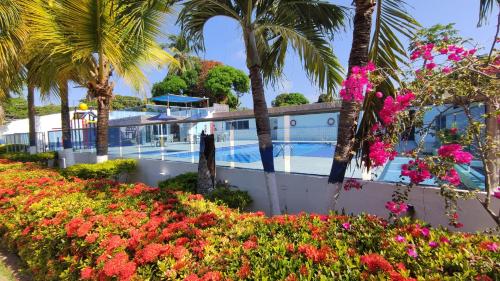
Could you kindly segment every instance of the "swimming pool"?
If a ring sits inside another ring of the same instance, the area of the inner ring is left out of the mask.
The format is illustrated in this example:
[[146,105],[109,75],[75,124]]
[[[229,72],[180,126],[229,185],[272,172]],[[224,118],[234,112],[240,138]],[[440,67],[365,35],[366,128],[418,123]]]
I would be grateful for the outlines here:
[[[334,153],[335,143],[329,143],[295,142],[291,143],[279,142],[273,142],[273,154],[275,158],[287,156],[296,157],[298,156],[307,157],[332,158]],[[241,163],[251,163],[261,161],[261,159],[258,144],[249,144],[245,145],[241,145],[230,147],[222,147],[216,148],[216,152],[215,155],[216,161],[232,162]],[[199,152],[183,152],[181,153],[177,153],[169,154],[169,157],[184,158],[198,157]]]

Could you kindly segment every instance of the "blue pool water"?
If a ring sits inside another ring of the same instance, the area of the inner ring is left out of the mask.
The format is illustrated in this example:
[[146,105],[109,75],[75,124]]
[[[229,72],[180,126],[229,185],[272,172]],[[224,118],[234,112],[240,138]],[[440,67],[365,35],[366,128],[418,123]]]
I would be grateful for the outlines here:
[[[287,143],[273,142],[273,153],[274,157],[283,157],[284,150],[290,148],[290,156],[321,157],[331,158],[333,156],[335,145],[330,143]],[[261,161],[258,145],[256,144],[251,144],[247,145],[242,145],[231,148],[230,147],[216,148],[216,154],[215,152],[216,161],[234,162],[243,163],[251,163]],[[186,158],[197,157],[200,152],[185,152],[170,154],[169,157]]]

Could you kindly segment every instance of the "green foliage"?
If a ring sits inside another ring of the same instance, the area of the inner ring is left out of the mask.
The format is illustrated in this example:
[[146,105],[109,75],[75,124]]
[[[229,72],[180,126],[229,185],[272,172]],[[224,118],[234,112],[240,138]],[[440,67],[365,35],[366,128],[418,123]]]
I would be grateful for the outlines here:
[[[111,103],[111,108],[114,110],[121,110],[129,108],[138,107],[144,105],[144,103],[139,97],[130,96],[114,95],[112,100]],[[90,107],[97,108],[97,104],[96,100],[92,100],[90,101],[86,99],[84,99],[80,100],[81,103],[85,103]]]
[[168,94],[183,94],[183,93],[188,87],[185,81],[180,77],[176,75],[169,75],[161,82],[160,83],[156,83],[153,85],[152,92],[153,97],[156,97]]
[[333,95],[325,93],[319,95],[317,103],[333,102],[334,98],[333,99]]
[[[5,118],[8,120],[21,119],[28,118],[28,104],[26,99],[22,98],[10,98],[3,104],[5,113]],[[55,114],[60,112],[60,106],[51,104],[49,105],[42,106],[38,106],[34,109],[36,109],[37,115],[41,116],[46,115]]]
[[116,160],[112,160],[101,163],[95,164],[78,164],[67,168],[63,170],[61,170],[61,174],[68,178],[71,177],[75,177],[83,179],[109,179],[118,178],[120,175],[129,173],[135,170],[137,165],[137,161],[132,159],[118,159]]
[[158,184],[159,188],[163,189],[167,189],[186,192],[192,193],[196,193],[197,187],[197,177],[198,177],[197,173],[185,173],[161,182]]
[[237,97],[241,96],[244,93],[248,92],[250,87],[250,81],[247,75],[242,71],[229,66],[218,66],[211,69],[208,73],[207,78],[205,82],[205,87],[215,98],[217,100],[227,101],[232,99],[231,104],[227,103],[230,107],[234,108],[238,106],[237,105],[234,99],[234,94]]
[[309,104],[309,101],[303,94],[299,93],[283,93],[279,95],[272,102],[272,106],[275,107],[298,105]]
[[246,209],[253,201],[251,197],[248,192],[235,189],[225,186],[217,186],[213,191],[206,196],[207,199],[213,202],[225,205],[230,208],[242,210]]
[[[207,199],[216,203],[222,204],[235,209],[245,209],[248,205],[252,203],[252,199],[247,191],[241,191],[219,184],[218,184],[215,190],[206,196]],[[186,192],[196,194],[197,192],[198,173],[185,173],[161,182],[159,184],[160,189]]]
[[47,163],[47,161],[57,159],[58,155],[57,152],[46,152],[34,154],[31,154],[23,152],[15,152],[11,153],[7,152],[1,153],[3,151],[3,147],[0,147],[0,158],[7,159],[12,161],[23,162],[28,162]]

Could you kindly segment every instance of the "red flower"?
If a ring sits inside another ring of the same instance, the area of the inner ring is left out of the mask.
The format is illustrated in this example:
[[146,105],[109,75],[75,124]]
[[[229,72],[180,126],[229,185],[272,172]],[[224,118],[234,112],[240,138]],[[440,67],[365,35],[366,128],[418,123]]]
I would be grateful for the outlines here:
[[251,268],[249,263],[247,262],[249,261],[245,261],[238,271],[238,275],[240,279],[245,279],[249,276],[251,272]]
[[367,266],[370,273],[377,273],[378,271],[389,272],[393,271],[393,268],[391,264],[383,257],[377,254],[367,254],[369,255],[365,255],[361,256],[361,263]]
[[88,222],[84,222],[86,223],[81,224],[76,233],[78,237],[83,237],[87,235],[87,234],[93,226],[93,224],[92,223],[87,221]]
[[204,281],[221,281],[222,279],[222,274],[219,272],[207,272],[202,278],[201,280]]
[[89,243],[94,243],[98,237],[99,235],[97,233],[93,233],[88,235],[87,235],[85,239],[86,242]]
[[22,231],[21,235],[25,236],[29,234],[30,231],[31,233],[31,227],[27,226],[29,227],[27,227]]
[[103,269],[106,276],[110,277],[114,277],[114,276],[118,277],[122,280],[127,280],[134,275],[136,268],[136,264],[129,261],[128,256],[125,252],[120,252],[106,262]]
[[184,280],[185,281],[198,281],[201,279],[195,274],[191,274],[187,276]]
[[256,249],[258,246],[257,241],[257,237],[255,236],[251,236],[248,240],[243,243],[243,247],[245,250],[249,250]]
[[323,247],[319,249],[318,250],[315,246],[308,244],[303,244],[298,247],[298,251],[308,258],[309,259],[311,259],[314,263],[318,263],[324,261],[327,257],[330,250],[328,247]]
[[493,281],[493,279],[488,276],[483,274],[484,275],[479,275],[474,278],[475,281]]
[[66,232],[68,237],[72,237],[78,230],[83,223],[84,221],[82,218],[78,217],[77,217],[68,222],[65,227]]
[[90,279],[92,278],[93,274],[93,270],[90,268],[87,267],[81,270],[81,279],[85,280]]

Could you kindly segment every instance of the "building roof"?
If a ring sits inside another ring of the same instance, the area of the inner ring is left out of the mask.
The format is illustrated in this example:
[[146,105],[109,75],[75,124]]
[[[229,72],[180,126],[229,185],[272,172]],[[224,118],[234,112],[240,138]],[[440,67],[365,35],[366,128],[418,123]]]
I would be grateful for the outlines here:
[[152,101],[156,102],[169,103],[191,103],[198,102],[206,100],[206,98],[202,98],[186,96],[168,94],[161,96],[152,98]]

